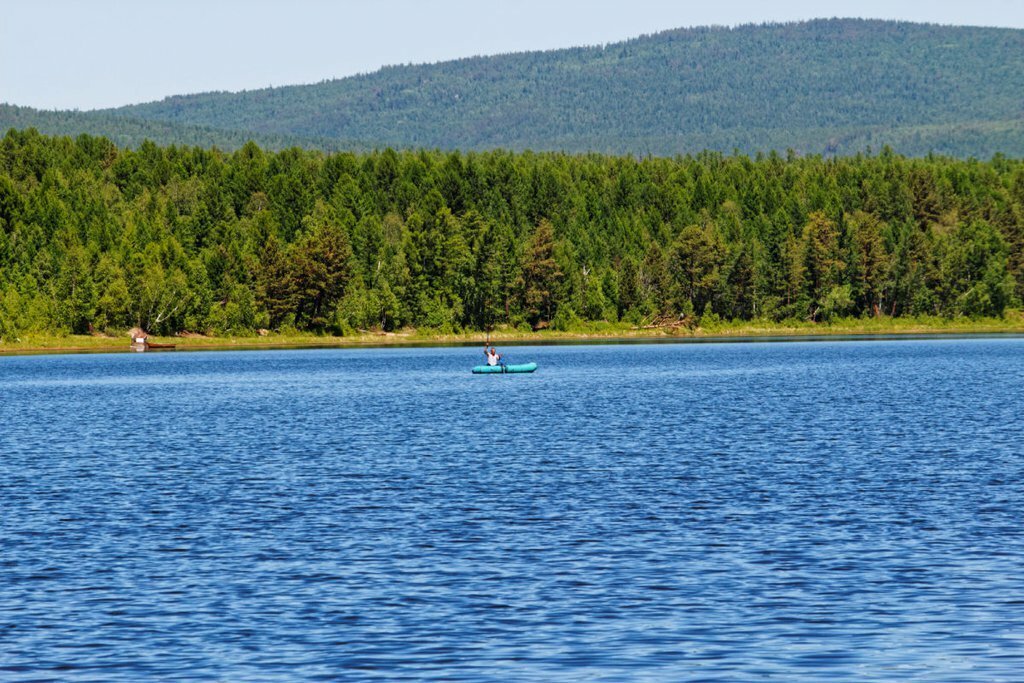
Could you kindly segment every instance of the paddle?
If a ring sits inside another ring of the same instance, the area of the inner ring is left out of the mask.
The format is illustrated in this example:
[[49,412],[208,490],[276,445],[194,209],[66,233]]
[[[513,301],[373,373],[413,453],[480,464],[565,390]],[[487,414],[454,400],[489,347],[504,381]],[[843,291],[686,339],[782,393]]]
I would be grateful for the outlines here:
[[[484,329],[486,334],[485,339],[485,355],[489,354],[488,353],[488,349],[490,346],[490,326]],[[504,370],[505,365],[506,367],[507,362],[503,353],[499,358],[499,366],[500,364]]]

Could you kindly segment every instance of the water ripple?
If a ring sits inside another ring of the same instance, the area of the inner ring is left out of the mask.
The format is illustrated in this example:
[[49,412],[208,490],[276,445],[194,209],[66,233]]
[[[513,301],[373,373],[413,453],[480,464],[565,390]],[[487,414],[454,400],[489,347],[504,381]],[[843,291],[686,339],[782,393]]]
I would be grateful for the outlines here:
[[0,358],[0,679],[5,680],[726,680],[1016,680],[1024,667],[1023,427],[1024,341],[1005,339],[912,342],[546,347],[513,349],[515,357],[541,363],[535,375],[471,377],[476,351],[457,349],[338,350]]

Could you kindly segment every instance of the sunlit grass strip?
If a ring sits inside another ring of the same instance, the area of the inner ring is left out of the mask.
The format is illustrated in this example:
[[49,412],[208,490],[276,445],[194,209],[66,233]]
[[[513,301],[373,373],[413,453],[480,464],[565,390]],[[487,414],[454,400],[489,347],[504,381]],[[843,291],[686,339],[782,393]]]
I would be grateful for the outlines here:
[[[639,329],[626,323],[593,322],[576,324],[572,329],[531,331],[519,328],[498,328],[488,333],[479,331],[450,332],[425,329],[407,329],[392,333],[366,332],[344,336],[290,333],[272,333],[267,335],[163,337],[152,337],[152,342],[173,344],[182,349],[204,349],[347,346],[388,346],[408,344],[458,344],[481,343],[486,339],[496,342],[534,342],[639,339],[735,338],[888,335],[1024,333],[1024,312],[1011,310],[1004,318],[948,319],[933,317],[893,318],[845,318],[826,323],[799,321],[742,321],[736,322],[706,321],[691,328]],[[30,333],[20,336],[18,341],[0,341],[0,353],[55,352],[129,351],[129,336],[115,337]]]

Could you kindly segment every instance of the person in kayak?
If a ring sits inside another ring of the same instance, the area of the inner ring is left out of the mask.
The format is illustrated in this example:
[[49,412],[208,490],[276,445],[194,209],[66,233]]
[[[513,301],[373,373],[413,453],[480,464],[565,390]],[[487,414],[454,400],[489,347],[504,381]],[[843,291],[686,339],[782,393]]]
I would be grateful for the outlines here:
[[496,366],[504,363],[501,363],[502,354],[498,354],[493,346],[489,350],[485,343],[484,351],[488,366]]

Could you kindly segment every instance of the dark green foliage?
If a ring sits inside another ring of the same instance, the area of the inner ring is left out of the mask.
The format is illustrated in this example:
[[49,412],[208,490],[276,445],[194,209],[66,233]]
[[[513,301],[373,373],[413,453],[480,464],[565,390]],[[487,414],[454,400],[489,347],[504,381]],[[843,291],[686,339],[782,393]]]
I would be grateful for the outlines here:
[[441,330],[488,329],[504,324],[571,328],[578,320],[648,322],[655,318],[829,320],[837,317],[890,315],[997,316],[1018,303],[1024,280],[1024,162],[999,156],[988,162],[906,158],[890,152],[837,159],[724,156],[710,152],[671,160],[553,154],[394,152],[324,154],[293,149],[271,154],[249,144],[233,154],[187,147],[119,149],[102,138],[49,138],[32,131],[10,131],[0,142],[0,335],[9,339],[26,330],[121,330],[137,325],[157,334],[183,331],[244,332],[263,327],[324,331],[415,326]]
[[[35,127],[53,134],[105,134],[120,145],[137,146],[146,138],[161,142],[238,149],[248,138],[274,149],[297,145],[330,150],[384,147],[483,150],[497,148],[669,156],[714,149],[727,153],[793,149],[805,154],[849,154],[886,145],[903,154],[988,158],[997,153],[1024,156],[1024,131],[1020,95],[1024,90],[1024,30],[944,26],[875,20],[835,19],[799,23],[678,29],[610,45],[472,58],[429,65],[387,67],[374,73],[309,85],[169,97],[162,101],[97,112],[47,112],[0,106],[0,129]],[[438,189],[450,198],[452,212],[462,214],[462,193],[473,190],[473,175],[453,167],[438,177]],[[529,184],[541,206],[556,201],[557,178],[539,169],[518,180]],[[625,175],[611,189],[625,196],[642,186]],[[701,178],[694,178],[698,203],[715,199],[702,193]],[[901,197],[878,195],[879,202],[900,202]],[[398,188],[384,183],[386,193]]]
[[722,270],[726,257],[726,249],[717,232],[708,226],[701,227],[693,225],[683,229],[670,250],[669,259],[669,270],[672,280],[670,292],[675,309],[685,313],[701,312],[710,306],[713,311],[723,285]]
[[543,220],[535,231],[528,245],[522,270],[521,283],[523,294],[524,311],[529,321],[535,325],[542,321],[551,321],[556,305],[556,290],[563,275],[555,258],[555,245],[553,229],[549,221]]

